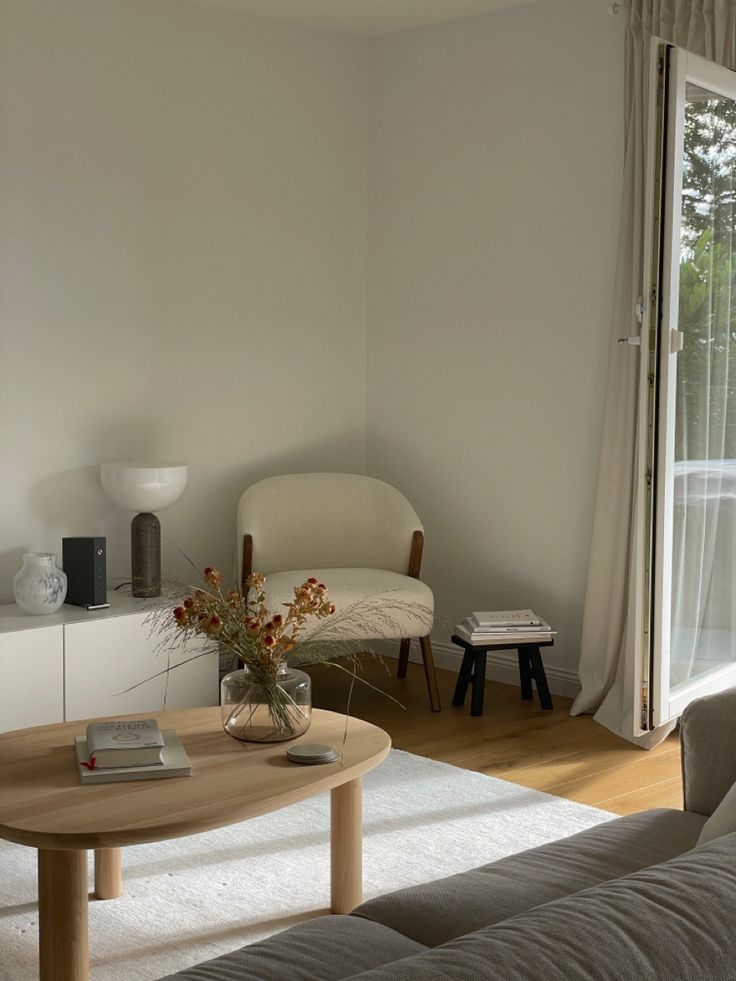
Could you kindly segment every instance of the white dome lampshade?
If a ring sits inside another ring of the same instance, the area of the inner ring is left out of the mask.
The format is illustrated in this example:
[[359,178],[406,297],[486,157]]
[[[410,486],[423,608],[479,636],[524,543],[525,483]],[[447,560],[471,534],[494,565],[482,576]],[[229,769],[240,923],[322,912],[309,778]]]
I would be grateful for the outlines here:
[[179,499],[186,486],[188,477],[188,468],[186,464],[178,463],[160,463],[115,462],[101,464],[101,482],[106,495],[119,506],[135,512],[156,512],[169,506]]
[[101,482],[106,495],[116,504],[128,510],[139,512],[131,523],[132,595],[139,597],[159,597],[161,590],[160,523],[153,512],[161,510],[177,501],[185,489],[188,477],[188,468],[186,464],[165,462],[112,462],[100,464]]

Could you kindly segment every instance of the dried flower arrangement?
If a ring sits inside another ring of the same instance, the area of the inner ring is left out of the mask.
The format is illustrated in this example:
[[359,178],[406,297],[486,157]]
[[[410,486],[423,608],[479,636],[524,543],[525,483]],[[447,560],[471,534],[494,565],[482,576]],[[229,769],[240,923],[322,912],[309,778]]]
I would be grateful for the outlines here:
[[[294,599],[286,605],[286,615],[272,612],[266,608],[264,586],[267,578],[259,573],[252,573],[246,583],[246,594],[233,590],[223,593],[224,576],[215,568],[206,567],[203,576],[208,589],[196,589],[172,612],[175,625],[188,636],[202,635],[215,639],[227,649],[235,653],[261,683],[275,680],[278,667],[295,649],[308,618],[324,619],[336,613],[335,606],[329,601],[327,587],[313,576],[294,588]],[[255,600],[250,599],[251,589],[255,594]]]
[[[348,673],[355,680],[374,687],[359,675],[361,656],[375,653],[354,638],[361,635],[360,624],[371,622],[374,637],[384,631],[386,637],[396,636],[394,629],[397,619],[406,614],[407,604],[388,591],[370,595],[340,611],[330,599],[327,585],[312,576],[293,588],[293,599],[283,605],[283,613],[267,607],[266,576],[255,572],[247,579],[245,591],[224,589],[224,575],[209,565],[203,572],[204,587],[169,586],[168,593],[176,606],[159,606],[150,612],[154,631],[161,636],[159,650],[170,653],[185,646],[193,638],[212,642],[203,652],[222,648],[237,656],[248,683],[245,688],[258,688],[257,696],[247,695],[240,701],[223,708],[223,725],[230,734],[243,739],[253,721],[252,716],[256,702],[267,705],[274,739],[290,738],[305,730],[300,710],[283,679],[284,673],[299,664],[328,664]],[[430,612],[411,603],[412,612]],[[320,621],[304,635],[311,619]],[[337,660],[345,655],[349,658],[349,667]],[[177,666],[170,664],[161,674],[167,674]]]
[[223,697],[223,726],[226,732],[239,738],[257,738],[266,741],[293,737],[308,728],[312,704],[296,697],[297,688],[287,682],[286,662],[297,646],[301,634],[309,618],[325,619],[335,614],[335,606],[329,601],[327,587],[312,576],[294,588],[294,598],[285,605],[285,614],[269,611],[265,599],[265,576],[255,572],[247,579],[245,594],[233,589],[223,593],[224,576],[216,569],[208,566],[203,572],[206,589],[194,589],[173,612],[173,621],[184,637],[201,636],[213,639],[240,659],[247,677],[230,682],[237,694],[234,698]]

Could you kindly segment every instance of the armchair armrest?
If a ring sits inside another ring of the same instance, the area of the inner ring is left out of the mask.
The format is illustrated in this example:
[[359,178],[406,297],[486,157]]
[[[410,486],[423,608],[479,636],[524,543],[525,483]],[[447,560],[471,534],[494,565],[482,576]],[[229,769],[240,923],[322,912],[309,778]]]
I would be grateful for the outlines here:
[[243,539],[242,558],[240,576],[240,584],[242,592],[245,594],[246,590],[245,583],[247,579],[253,571],[252,565],[253,551],[253,537],[249,534],[244,534]]
[[695,700],[685,709],[681,721],[682,768],[685,810],[710,816],[736,780],[736,687]]

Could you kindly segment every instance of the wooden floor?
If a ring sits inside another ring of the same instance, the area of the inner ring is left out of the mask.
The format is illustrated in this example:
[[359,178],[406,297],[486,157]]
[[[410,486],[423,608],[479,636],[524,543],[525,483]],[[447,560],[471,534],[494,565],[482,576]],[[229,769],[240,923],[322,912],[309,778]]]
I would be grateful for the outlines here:
[[[554,695],[554,710],[542,711],[535,694],[534,702],[522,701],[517,687],[487,681],[483,717],[470,717],[468,704],[463,708],[450,705],[457,676],[452,672],[438,670],[443,712],[433,714],[429,709],[422,667],[412,664],[406,680],[395,679],[396,660],[366,658],[362,677],[386,695],[356,682],[349,713],[372,722],[389,732],[396,748],[480,772],[620,814],[626,814],[656,806],[680,808],[682,804],[678,735],[673,734],[653,752],[640,750],[609,732],[589,717],[569,717],[570,700]],[[333,666],[310,667],[315,706],[345,713],[350,683],[348,675]],[[401,701],[403,708],[391,701],[386,694]]]

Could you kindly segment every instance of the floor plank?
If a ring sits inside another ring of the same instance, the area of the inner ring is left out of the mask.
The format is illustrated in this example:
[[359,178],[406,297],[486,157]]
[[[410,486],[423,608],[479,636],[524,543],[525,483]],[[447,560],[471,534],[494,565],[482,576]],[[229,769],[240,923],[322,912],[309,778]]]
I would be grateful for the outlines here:
[[593,806],[602,806],[602,802],[616,799],[637,790],[653,787],[666,781],[672,777],[673,765],[679,768],[679,754],[674,749],[672,753],[656,755],[637,763],[624,764],[611,768],[600,769],[585,776],[552,785],[546,789],[550,793]]
[[618,814],[627,814],[658,807],[666,807],[676,809],[682,809],[683,804],[682,795],[682,782],[679,776],[670,778],[657,784],[639,788],[624,794],[605,800],[600,801],[597,806],[603,809],[612,811]]
[[[362,665],[362,677],[381,691],[356,683],[350,704],[350,713],[378,724],[391,735],[394,747],[540,790],[622,814],[652,807],[682,807],[678,737],[674,733],[654,751],[646,752],[618,738],[586,716],[572,718],[569,714],[570,700],[554,696],[554,710],[543,711],[536,700],[522,701],[518,687],[486,682],[484,716],[470,717],[468,699],[465,708],[450,705],[457,676],[452,672],[437,670],[443,710],[433,714],[429,709],[422,667],[410,663],[407,680],[395,678],[396,661],[367,658]],[[315,706],[343,712],[347,711],[350,677],[331,666],[311,666]],[[386,693],[402,703],[398,706]]]
[[[562,787],[569,787],[572,792],[576,786],[592,786],[593,781],[600,781],[604,773],[604,785],[608,791],[613,780],[629,781],[633,775],[628,768],[634,766],[651,766],[653,759],[664,764],[665,773],[669,773],[673,754],[676,758],[675,765],[679,760],[679,751],[672,747],[663,752],[655,752],[632,759],[630,754],[620,750],[609,750],[593,754],[585,750],[579,750],[564,757],[530,767],[523,767],[504,773],[504,778],[513,782],[522,783],[526,786],[559,795]],[[637,771],[636,777],[642,777],[642,771]],[[651,769],[647,775],[647,780],[651,775]]]

